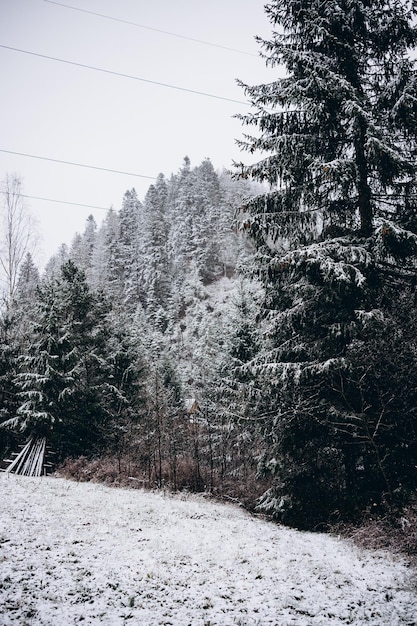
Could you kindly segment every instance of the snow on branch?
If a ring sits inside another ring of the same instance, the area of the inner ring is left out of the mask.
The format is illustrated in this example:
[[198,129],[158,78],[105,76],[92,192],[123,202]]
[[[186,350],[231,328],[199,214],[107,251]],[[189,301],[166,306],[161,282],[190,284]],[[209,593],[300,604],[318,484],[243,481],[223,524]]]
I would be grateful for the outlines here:
[[286,254],[271,260],[271,266],[275,266],[276,269],[285,270],[297,269],[301,267],[306,268],[314,266],[319,269],[322,278],[330,282],[345,282],[354,283],[358,286],[362,286],[365,282],[366,278],[360,267],[364,269],[372,264],[373,260],[372,255],[363,246],[355,245],[343,239],[332,239],[334,240],[314,243],[302,248],[290,251]]

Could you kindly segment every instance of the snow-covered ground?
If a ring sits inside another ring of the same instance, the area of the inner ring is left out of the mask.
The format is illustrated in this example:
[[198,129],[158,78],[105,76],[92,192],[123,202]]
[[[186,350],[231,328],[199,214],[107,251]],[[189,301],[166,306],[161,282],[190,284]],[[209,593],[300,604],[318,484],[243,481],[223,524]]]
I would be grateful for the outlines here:
[[251,516],[233,505],[224,505],[189,495],[172,495],[111,488],[102,485],[70,482],[60,478],[30,478],[1,474],[0,482],[0,624],[25,626],[122,625],[228,626],[372,624],[376,625],[417,624],[417,597],[415,573],[400,560],[382,552],[374,553],[359,550],[347,541],[324,535],[297,532]]

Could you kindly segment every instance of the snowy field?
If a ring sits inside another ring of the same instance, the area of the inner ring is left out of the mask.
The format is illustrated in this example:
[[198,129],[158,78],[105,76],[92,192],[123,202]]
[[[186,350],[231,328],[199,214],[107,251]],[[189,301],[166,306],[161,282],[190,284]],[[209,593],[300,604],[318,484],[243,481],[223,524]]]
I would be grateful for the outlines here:
[[118,626],[124,624],[135,626],[173,625],[182,626],[228,626],[372,624],[376,625],[417,624],[417,594],[415,573],[398,560],[382,552],[372,553],[359,550],[346,541],[324,535],[297,532],[251,517],[241,509],[208,501],[196,496],[174,496],[131,490],[114,489],[91,483],[78,484],[58,478],[36,479],[0,474],[0,626],[69,626],[74,624]]

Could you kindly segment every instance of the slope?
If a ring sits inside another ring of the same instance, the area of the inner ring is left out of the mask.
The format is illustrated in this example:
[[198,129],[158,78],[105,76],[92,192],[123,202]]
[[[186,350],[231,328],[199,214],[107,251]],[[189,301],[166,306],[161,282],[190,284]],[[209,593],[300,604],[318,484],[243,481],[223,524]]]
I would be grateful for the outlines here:
[[406,567],[405,563],[382,552],[372,553],[359,550],[346,541],[319,534],[300,533],[252,517],[236,507],[206,501],[201,497],[186,495],[177,496],[133,490],[112,489],[103,485],[69,482],[59,478],[31,478],[2,474],[0,481],[2,504],[0,515],[0,619],[2,626],[67,626],[74,624],[118,626],[123,624],[217,626],[315,625],[358,624],[390,625],[415,623],[417,600],[414,572]]

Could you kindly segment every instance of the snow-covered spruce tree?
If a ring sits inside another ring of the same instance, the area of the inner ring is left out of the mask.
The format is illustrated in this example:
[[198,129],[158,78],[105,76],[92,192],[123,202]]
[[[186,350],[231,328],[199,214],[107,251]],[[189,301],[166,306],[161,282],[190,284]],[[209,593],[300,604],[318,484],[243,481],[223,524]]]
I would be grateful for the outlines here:
[[221,202],[219,178],[210,160],[206,158],[193,172],[195,178],[193,231],[192,236],[195,249],[195,257],[204,283],[211,282],[221,275],[222,269],[220,261],[221,229]]
[[40,281],[40,276],[39,271],[34,262],[30,253],[28,253],[21,266],[17,283],[13,307],[13,313],[17,326],[17,337],[21,346],[22,351],[29,341],[36,308],[36,299],[37,291]]
[[93,289],[100,289],[104,290],[114,304],[122,303],[124,299],[123,296],[124,283],[122,278],[123,274],[121,267],[120,259],[121,255],[119,243],[120,224],[119,215],[112,209],[110,209],[97,234],[95,244],[92,255],[92,264],[91,281]]
[[[240,164],[240,175],[269,184],[269,191],[246,202],[242,223],[257,245],[257,268],[266,290],[264,307],[272,348],[251,363],[271,403],[271,418],[264,468],[275,477],[275,486],[264,496],[264,507],[288,523],[309,527],[327,521],[335,510],[345,516],[373,501],[380,503],[389,499],[391,506],[412,470],[417,455],[411,413],[387,415],[383,404],[370,396],[360,404],[365,390],[351,370],[355,368],[355,341],[367,343],[367,337],[383,337],[387,300],[415,276],[417,243],[416,186],[417,81],[409,50],[415,46],[414,3],[405,1],[365,0],[275,0],[265,6],[274,31],[269,41],[259,39],[267,65],[273,68],[283,67],[284,73],[270,84],[243,87],[256,111],[239,116],[245,125],[257,127],[256,136],[246,135],[240,146],[249,153],[263,152],[261,160],[251,165]],[[390,464],[398,447],[407,446],[409,463],[396,473]],[[389,436],[397,429],[396,419],[408,421],[408,441]],[[387,366],[382,357],[373,375]]]
[[137,196],[137,191],[133,188],[125,193],[123,200],[122,208],[119,214],[119,218],[120,228],[118,236],[118,256],[116,256],[116,260],[119,266],[119,279],[124,287],[124,295],[125,304],[133,309],[135,308],[138,302],[143,296],[142,274],[141,259],[142,244],[141,237],[141,216],[143,220],[143,207]]
[[82,235],[78,233],[74,236],[69,254],[69,257],[78,268],[84,272],[90,285],[93,281],[93,269],[92,265],[93,257],[93,253],[96,246],[97,232],[97,224],[92,214],[87,218],[84,231]]
[[194,250],[192,237],[193,231],[194,195],[194,177],[192,173],[190,159],[185,156],[182,168],[176,176],[171,180],[170,209],[171,226],[169,234],[169,250],[170,260],[173,270],[173,278],[176,284],[180,284],[183,280],[189,263],[193,255]]
[[[0,423],[9,419],[14,416],[18,406],[17,389],[15,382],[15,378],[18,367],[18,361],[21,343],[19,335],[17,321],[12,309],[9,308],[4,310],[0,314]],[[15,439],[10,431],[0,428],[0,455],[2,455],[14,446]]]
[[159,174],[155,185],[151,185],[146,195],[144,204],[143,243],[142,257],[144,299],[147,317],[152,321],[153,325],[161,331],[165,331],[167,326],[167,310],[171,292],[170,277],[170,265],[168,255],[168,232],[169,228],[167,212],[168,186],[163,175]]
[[243,203],[250,197],[256,196],[263,185],[247,180],[235,180],[229,172],[225,170],[220,173],[219,179],[221,198],[220,214],[218,228],[220,239],[220,261],[222,265],[224,275],[231,276],[242,268],[249,254],[253,252],[254,248],[253,243],[235,224],[235,217]]
[[71,260],[62,266],[60,278],[52,278],[42,284],[38,290],[37,307],[31,342],[22,356],[16,383],[19,390],[19,406],[15,415],[2,425],[25,435],[47,436],[61,459],[68,455],[89,454],[103,444],[102,438],[109,416],[110,381],[115,385],[110,355],[106,354],[110,336],[106,321],[107,309],[96,295],[88,287],[84,273],[76,267]]
[[131,468],[139,465],[139,459],[141,452],[141,435],[146,413],[146,393],[147,367],[142,337],[144,329],[142,324],[140,334],[135,333],[131,313],[125,313],[116,307],[110,310],[107,317],[110,333],[106,342],[105,355],[107,366],[107,374],[102,381],[102,401],[104,405],[106,417],[104,426],[101,427],[101,437],[103,438],[104,450],[118,457],[120,473],[123,466],[130,476]]
[[[36,311],[36,292],[40,281],[39,272],[33,261],[32,257],[29,252],[22,263],[16,284],[13,300],[9,304],[0,314],[0,423],[12,419],[16,414],[19,404],[16,376],[19,368],[19,362],[21,355],[25,353],[32,340],[31,332]],[[10,430],[0,427],[0,456],[5,448],[16,448],[17,443],[16,438]]]
[[221,454],[218,455],[221,461],[221,473],[222,485],[227,488],[228,483],[240,483],[240,496],[250,508],[255,506],[257,497],[265,487],[255,481],[259,459],[262,450],[263,420],[261,416],[265,398],[260,388],[256,385],[257,381],[250,368],[246,367],[259,352],[262,329],[258,319],[259,305],[262,295],[262,290],[259,282],[240,279],[228,311],[224,344],[218,352],[221,360],[215,388],[213,384],[212,394],[216,402],[216,410],[220,435]]

